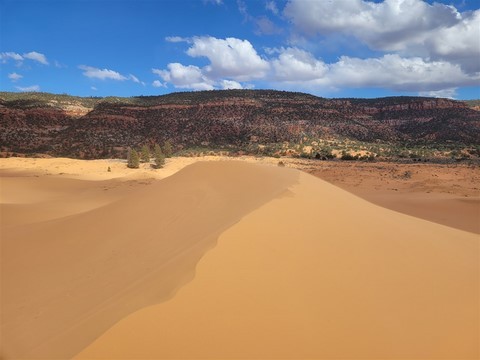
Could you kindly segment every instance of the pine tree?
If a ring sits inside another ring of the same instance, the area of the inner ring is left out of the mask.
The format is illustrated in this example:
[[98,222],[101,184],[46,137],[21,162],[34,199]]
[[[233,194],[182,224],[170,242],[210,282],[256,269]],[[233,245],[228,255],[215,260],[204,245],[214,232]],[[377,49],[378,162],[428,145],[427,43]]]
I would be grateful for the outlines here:
[[129,148],[127,159],[127,166],[130,168],[139,168],[139,157],[138,153],[135,149],[131,149]]
[[157,144],[155,144],[154,150],[154,154],[155,168],[162,168],[165,163],[165,157],[163,153],[162,152],[161,147]]
[[141,161],[144,163],[146,163],[150,162],[150,151],[148,145],[143,145],[141,151]]
[[165,156],[165,157],[169,158],[171,157],[173,153],[172,146],[171,142],[168,140],[166,141],[165,142],[163,148],[163,152]]

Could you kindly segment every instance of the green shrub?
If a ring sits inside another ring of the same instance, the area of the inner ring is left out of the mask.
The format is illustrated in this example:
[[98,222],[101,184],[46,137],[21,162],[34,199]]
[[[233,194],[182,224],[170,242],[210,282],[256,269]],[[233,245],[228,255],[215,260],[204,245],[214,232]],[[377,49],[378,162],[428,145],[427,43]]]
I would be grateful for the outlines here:
[[155,144],[154,151],[154,157],[155,165],[154,167],[158,169],[158,168],[162,168],[165,163],[165,157],[162,151],[160,146],[157,144]]
[[163,148],[163,153],[165,157],[170,158],[173,154],[173,150],[171,142],[168,140],[166,141],[165,142]]
[[129,149],[127,157],[127,166],[130,168],[139,168],[139,165],[140,161],[138,153],[135,149]]
[[144,163],[146,163],[150,162],[150,151],[148,145],[143,145],[141,151],[141,161]]
[[354,156],[349,153],[348,153],[344,151],[343,151],[341,156],[340,159],[343,160],[349,161],[353,160],[357,160],[358,158],[358,156]]

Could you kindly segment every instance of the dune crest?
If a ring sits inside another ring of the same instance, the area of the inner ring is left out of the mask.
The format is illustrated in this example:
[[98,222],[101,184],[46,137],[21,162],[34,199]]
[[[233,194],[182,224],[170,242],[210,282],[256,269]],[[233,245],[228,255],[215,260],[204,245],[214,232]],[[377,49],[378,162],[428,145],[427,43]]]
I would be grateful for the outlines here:
[[302,173],[298,184],[291,188],[291,196],[273,200],[251,213],[221,235],[217,246],[202,258],[197,268],[195,280],[183,287],[175,297],[164,303],[143,309],[123,319],[78,355],[75,359],[178,359],[235,358],[330,359],[334,358],[363,359],[381,358],[472,359],[479,357],[479,241],[476,235],[408,216],[373,205],[325,182]]
[[136,310],[168,299],[183,285],[193,278],[196,264],[206,251],[215,245],[218,235],[253,210],[283,193],[298,180],[298,171],[233,162],[194,163],[169,178],[128,192],[122,199],[113,198],[106,204],[68,216],[21,224],[10,224],[2,229],[1,243],[2,247],[1,259],[2,281],[1,285],[2,347],[1,355],[5,358],[67,358],[73,356],[116,322]]

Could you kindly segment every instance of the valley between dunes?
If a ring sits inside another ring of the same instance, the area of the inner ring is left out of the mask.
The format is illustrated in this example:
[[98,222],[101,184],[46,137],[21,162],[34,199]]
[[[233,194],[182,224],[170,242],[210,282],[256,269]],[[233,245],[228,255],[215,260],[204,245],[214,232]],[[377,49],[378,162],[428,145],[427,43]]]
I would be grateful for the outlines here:
[[[380,207],[312,175],[268,161],[199,161],[195,159],[170,159],[163,170],[130,170],[120,161],[81,161],[66,159],[0,159],[1,291],[1,359],[39,358],[48,359],[370,359],[475,359],[480,356],[479,235]],[[474,207],[462,208],[462,202],[449,202],[461,211],[479,210]]]

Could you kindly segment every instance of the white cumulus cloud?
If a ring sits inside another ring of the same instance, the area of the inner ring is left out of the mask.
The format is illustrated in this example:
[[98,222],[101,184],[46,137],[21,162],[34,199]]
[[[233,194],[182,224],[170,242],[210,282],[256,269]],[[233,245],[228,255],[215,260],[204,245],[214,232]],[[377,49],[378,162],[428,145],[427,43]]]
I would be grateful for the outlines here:
[[166,85],[162,83],[162,82],[158,80],[154,80],[152,83],[152,86],[157,88],[160,87],[165,87]]
[[220,83],[222,89],[242,89],[244,88],[241,83],[231,80],[222,80]]
[[450,63],[446,61],[437,61],[427,60],[417,57],[402,57],[397,54],[387,54],[382,57],[362,59],[353,57],[343,56],[335,63],[326,63],[303,50],[296,48],[269,49],[270,54],[278,53],[277,57],[272,59],[273,74],[269,80],[275,84],[283,84],[319,90],[320,89],[361,88],[366,87],[383,88],[398,91],[418,92],[425,94],[453,97],[455,93],[455,89],[461,86],[472,86],[480,82],[480,75],[473,76],[465,73],[459,65]]
[[318,0],[305,1],[301,0],[290,0],[285,7],[283,15],[290,20],[296,30],[303,33],[307,36],[339,34],[358,39],[373,49],[389,52],[396,52],[404,56],[419,56],[425,58],[430,57],[436,60],[448,60],[459,64],[468,72],[472,73],[480,71],[480,63],[477,59],[480,55],[480,11],[460,13],[454,6],[437,3],[430,4],[421,0],[385,0],[379,3],[363,0],[338,0],[334,1]]
[[174,43],[183,42],[188,42],[191,41],[187,38],[182,37],[178,36],[168,36],[164,39],[168,42]]
[[384,55],[370,58],[361,58],[342,56],[335,62],[327,63],[305,50],[297,47],[263,49],[269,58],[262,58],[248,41],[233,38],[221,39],[210,37],[194,37],[187,53],[193,57],[208,57],[209,63],[203,67],[173,63],[168,64],[167,69],[152,69],[159,76],[165,85],[170,84],[177,88],[200,90],[231,88],[245,88],[250,86],[241,83],[252,80],[260,80],[268,83],[277,88],[292,87],[297,89],[330,92],[345,88],[365,88],[369,87],[388,89],[396,91],[454,96],[456,88],[467,86],[475,86],[480,80],[480,74],[469,74],[460,64],[446,60],[415,56],[405,56],[395,53],[388,53]]
[[480,76],[473,77],[466,74],[459,65],[453,64],[446,61],[428,61],[418,57],[403,58],[396,54],[388,54],[378,58],[361,59],[344,56],[337,62],[330,65],[326,78],[329,86],[368,87],[376,87],[387,88],[400,91],[437,91],[462,86],[473,86],[480,80]]
[[179,63],[171,63],[167,65],[167,70],[156,69],[152,69],[153,73],[158,75],[166,82],[173,84],[177,88],[183,88],[197,90],[210,90],[214,89],[213,82],[204,75],[199,67],[191,65],[185,66]]
[[451,88],[449,89],[444,89],[436,91],[423,91],[418,94],[420,96],[430,97],[445,98],[455,99],[457,94],[457,88]]
[[102,80],[110,79],[113,80],[122,81],[127,80],[127,77],[115,71],[107,69],[101,69],[89,66],[83,65],[78,66],[78,68],[82,70],[83,70],[83,75],[89,78],[94,78]]
[[131,74],[129,74],[127,78],[132,81],[136,83],[140,84],[144,86],[146,85],[145,82],[142,81],[138,79],[135,75]]
[[432,58],[449,60],[449,61],[461,64],[466,71],[470,73],[476,73],[480,72],[480,9],[463,17],[461,21],[451,27],[444,27],[437,32],[427,37],[424,43],[424,45],[429,51]]
[[9,60],[7,59],[12,59],[16,61],[22,61],[23,59],[23,58],[20,54],[13,52],[3,52],[1,53],[0,54],[0,58],[2,61],[2,63],[5,63]]
[[20,63],[26,59],[35,61],[45,65],[48,65],[49,63],[45,55],[41,53],[39,53],[35,51],[32,51],[27,53],[21,54],[23,55],[13,52],[4,52],[0,53],[0,58],[2,61],[2,63],[6,63],[10,58],[18,63]]
[[24,77],[23,76],[17,73],[13,72],[13,73],[8,74],[8,78],[12,81],[15,82],[20,79]]
[[134,82],[137,83],[141,83],[139,79],[135,76],[131,74],[129,74],[128,78]]
[[37,51],[31,51],[33,52],[25,53],[23,54],[23,58],[33,60],[45,65],[48,65],[49,63],[47,60],[46,56],[44,54],[36,52]]
[[273,50],[273,52],[279,52],[279,56],[275,59],[272,60],[272,64],[275,76],[275,80],[289,82],[294,82],[309,81],[322,78],[328,70],[327,65],[322,61],[317,59],[311,54],[301,49],[295,48],[283,48],[279,50]]
[[116,71],[109,69],[102,69],[90,66],[84,65],[80,65],[77,67],[83,71],[83,75],[89,78],[96,79],[105,80],[109,80],[124,81],[129,80],[140,84],[145,85],[145,82],[139,80],[134,74],[124,75]]
[[328,34],[336,32],[342,32],[359,38],[376,48],[388,50],[396,50],[404,45],[404,41],[416,40],[423,32],[438,28],[452,26],[460,20],[460,14],[452,7],[437,3],[431,5],[421,0],[387,0],[378,3],[362,0],[338,0],[334,1],[314,0],[306,2],[302,0],[290,0],[284,10],[284,15],[291,20],[297,28],[308,34]]
[[192,57],[205,57],[210,61],[205,67],[200,67],[193,65],[185,65],[178,63],[172,63],[168,64],[166,69],[152,69],[153,73],[157,74],[165,83],[169,83],[177,88],[181,88],[197,90],[209,90],[218,88],[225,89],[225,88],[234,89],[245,88],[240,82],[256,79],[260,79],[265,77],[270,68],[269,62],[260,56],[249,41],[235,38],[220,39],[210,36],[196,37],[187,39],[174,37],[165,39],[168,41],[175,42],[185,41],[191,44],[186,53]]
[[252,79],[264,77],[269,68],[269,63],[260,57],[249,41],[233,38],[220,39],[213,37],[194,37],[192,46],[187,50],[187,54],[193,57],[207,57],[211,63],[202,70],[211,79],[230,78],[237,81],[247,81]]

